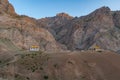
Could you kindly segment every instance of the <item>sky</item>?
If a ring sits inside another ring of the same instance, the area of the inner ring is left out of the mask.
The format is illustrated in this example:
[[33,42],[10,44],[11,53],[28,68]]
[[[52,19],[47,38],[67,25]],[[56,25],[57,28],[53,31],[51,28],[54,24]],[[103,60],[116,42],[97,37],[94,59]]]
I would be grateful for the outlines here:
[[46,17],[50,17],[54,16],[58,13],[64,12],[67,13],[72,16],[76,17],[76,16],[78,17],[89,14],[90,13],[96,9],[97,9],[103,6],[108,6],[111,10],[115,11],[116,10],[120,10],[120,0],[9,0],[10,3],[14,6],[16,13],[20,14],[21,15],[25,15],[35,18],[39,19],[42,18]]

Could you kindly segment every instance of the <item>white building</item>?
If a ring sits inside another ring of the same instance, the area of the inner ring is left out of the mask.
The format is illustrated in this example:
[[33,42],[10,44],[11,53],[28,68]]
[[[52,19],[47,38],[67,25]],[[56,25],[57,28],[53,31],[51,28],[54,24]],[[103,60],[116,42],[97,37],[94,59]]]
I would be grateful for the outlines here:
[[39,46],[31,46],[30,49],[30,51],[39,51],[40,50]]

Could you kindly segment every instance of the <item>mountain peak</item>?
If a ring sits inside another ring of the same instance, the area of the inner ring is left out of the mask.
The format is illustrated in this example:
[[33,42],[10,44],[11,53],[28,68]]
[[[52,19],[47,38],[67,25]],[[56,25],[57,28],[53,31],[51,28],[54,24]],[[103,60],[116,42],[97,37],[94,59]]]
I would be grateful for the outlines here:
[[69,18],[73,18],[73,17],[66,13],[62,12],[63,13],[59,13],[55,16],[60,17],[64,17]]
[[111,9],[109,7],[105,6],[102,7],[96,10],[107,11],[111,11]]
[[[89,14],[88,16],[93,16],[96,17],[94,16],[101,17],[99,16],[103,17],[105,16],[109,17],[113,16],[111,14],[111,9],[108,7],[104,6],[100,8],[95,10],[95,11]],[[100,19],[100,18],[99,17],[99,19]]]
[[111,12],[111,9],[108,7],[104,6],[100,8],[95,11],[97,13],[107,13]]
[[102,7],[98,9],[101,9],[110,10],[110,8],[106,6],[102,6]]

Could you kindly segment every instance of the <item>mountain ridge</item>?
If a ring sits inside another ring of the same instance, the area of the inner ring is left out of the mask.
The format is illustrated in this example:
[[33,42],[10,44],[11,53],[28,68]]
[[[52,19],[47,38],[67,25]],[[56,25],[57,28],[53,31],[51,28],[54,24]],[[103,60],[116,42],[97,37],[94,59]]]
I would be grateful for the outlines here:
[[[101,48],[115,51],[119,50],[119,48],[120,46],[117,46],[119,44],[116,44],[108,39],[109,38],[112,38],[117,37],[118,39],[116,42],[117,43],[119,43],[119,34],[119,29],[117,30],[116,24],[119,25],[119,23],[120,22],[116,21],[115,17],[118,20],[120,19],[119,18],[114,16],[113,18],[113,15],[115,15],[116,11],[114,11],[114,14],[112,12],[109,7],[106,7],[104,6],[100,8],[89,14],[85,16],[73,18],[65,21],[65,22],[62,23],[57,25],[58,26],[53,25],[45,25],[45,23],[47,24],[47,22],[52,21],[52,19],[48,20],[50,19],[44,18],[49,21],[41,22],[44,23],[44,26],[41,27],[48,29],[54,36],[56,40],[62,44],[66,45],[69,50],[73,50],[80,49],[78,50],[84,49],[88,49],[94,45],[99,45]],[[102,39],[102,37],[105,33],[107,37],[108,36],[109,37],[107,39],[104,35]],[[65,20],[59,19],[58,22],[61,20],[61,22]],[[111,31],[114,32],[112,36],[111,34]],[[111,46],[104,45],[106,43]],[[115,45],[113,48],[112,46],[114,45]],[[39,23],[41,20],[40,18]],[[120,12],[116,13],[118,14]],[[53,20],[52,24],[54,22]],[[105,39],[104,41],[102,40]],[[101,39],[100,37],[101,35]],[[114,37],[113,36],[114,34]]]
[[[111,11],[109,7],[104,6],[100,8],[85,16],[79,17],[73,17],[68,14],[63,12],[61,13],[56,14],[56,16],[52,17],[48,17],[40,19],[36,19],[23,15],[18,15],[15,11],[11,4],[7,1],[9,0],[0,0],[0,4],[1,4],[0,8],[1,8],[0,12],[4,13],[0,15],[0,24],[1,28],[5,27],[6,25],[6,29],[5,30],[1,29],[0,33],[6,35],[6,37],[1,35],[0,38],[7,38],[11,40],[15,45],[21,48],[26,49],[28,50],[30,46],[35,45],[39,45],[41,50],[45,51],[50,50],[50,51],[63,50],[87,50],[95,45],[97,45],[106,50],[119,51],[120,47],[119,45],[120,43],[119,41],[120,39],[119,35],[120,31],[120,25],[119,27],[120,21],[120,12],[116,11]],[[7,30],[7,28],[11,28],[14,27],[16,28],[15,32],[12,31],[14,30]],[[14,33],[20,34],[18,35],[14,34],[14,38],[15,39],[9,37],[12,36],[13,36],[13,32]],[[9,4],[12,7],[10,8],[9,9]],[[16,45],[16,41],[18,40],[18,42]],[[5,4],[6,2],[7,6],[3,4]],[[16,38],[19,37],[19,39]]]

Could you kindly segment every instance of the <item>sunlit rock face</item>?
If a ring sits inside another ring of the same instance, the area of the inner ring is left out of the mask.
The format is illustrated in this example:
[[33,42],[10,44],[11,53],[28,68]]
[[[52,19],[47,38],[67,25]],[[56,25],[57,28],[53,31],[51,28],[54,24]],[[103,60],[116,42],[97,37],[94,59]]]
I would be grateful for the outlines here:
[[4,13],[12,15],[16,15],[15,11],[13,7],[8,1],[9,0],[0,0],[0,14],[6,14]]

